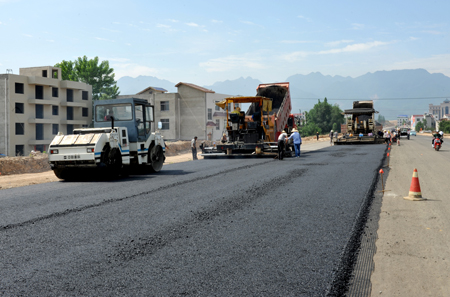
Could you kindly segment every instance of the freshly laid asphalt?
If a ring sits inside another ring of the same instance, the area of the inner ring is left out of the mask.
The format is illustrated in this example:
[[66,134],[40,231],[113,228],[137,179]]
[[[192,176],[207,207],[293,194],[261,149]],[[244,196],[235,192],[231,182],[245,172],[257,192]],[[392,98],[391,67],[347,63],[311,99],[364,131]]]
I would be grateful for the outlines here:
[[303,152],[301,158],[288,158],[282,161],[270,159],[212,159],[166,165],[159,174],[139,175],[114,181],[58,182],[4,190],[0,191],[0,252],[2,256],[0,274],[0,295],[9,296],[245,296],[339,296],[345,292],[367,213],[374,192],[378,174],[386,149],[385,145],[329,146],[323,143],[321,149]]

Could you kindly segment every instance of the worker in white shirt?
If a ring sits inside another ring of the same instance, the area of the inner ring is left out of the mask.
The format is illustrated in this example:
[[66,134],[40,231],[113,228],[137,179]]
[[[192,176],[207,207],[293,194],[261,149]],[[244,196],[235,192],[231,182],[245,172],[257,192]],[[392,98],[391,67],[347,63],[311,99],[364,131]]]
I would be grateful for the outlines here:
[[278,156],[279,160],[282,160],[284,156],[285,146],[286,141],[287,137],[287,135],[285,131],[283,130],[279,136],[278,139]]

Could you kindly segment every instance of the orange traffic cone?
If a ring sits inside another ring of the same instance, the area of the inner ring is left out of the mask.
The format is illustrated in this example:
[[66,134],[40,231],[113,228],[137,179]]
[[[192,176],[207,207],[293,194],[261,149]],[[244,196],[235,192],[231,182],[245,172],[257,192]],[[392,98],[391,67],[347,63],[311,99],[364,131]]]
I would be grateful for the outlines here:
[[422,195],[419,182],[417,169],[415,168],[413,172],[412,180],[409,192],[409,194],[406,198],[405,196],[404,199],[415,201],[417,201],[426,200],[426,199],[422,197]]

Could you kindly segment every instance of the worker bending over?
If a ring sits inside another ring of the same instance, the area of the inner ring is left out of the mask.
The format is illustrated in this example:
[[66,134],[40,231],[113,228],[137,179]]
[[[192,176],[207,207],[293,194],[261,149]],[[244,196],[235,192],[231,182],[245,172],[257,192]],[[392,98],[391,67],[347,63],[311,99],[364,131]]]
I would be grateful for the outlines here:
[[278,139],[278,156],[279,160],[282,160],[284,156],[285,146],[286,141],[287,139],[287,135],[285,131],[283,130],[279,136]]

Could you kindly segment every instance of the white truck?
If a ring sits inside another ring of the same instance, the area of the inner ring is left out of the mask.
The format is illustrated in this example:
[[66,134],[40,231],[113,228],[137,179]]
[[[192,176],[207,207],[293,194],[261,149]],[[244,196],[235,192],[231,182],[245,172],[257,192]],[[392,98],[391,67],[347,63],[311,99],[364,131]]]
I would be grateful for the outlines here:
[[65,135],[60,132],[52,141],[48,149],[50,166],[58,178],[67,180],[79,178],[81,169],[88,173],[98,171],[106,175],[126,175],[138,168],[147,168],[153,172],[159,172],[162,168],[165,158],[165,143],[159,132],[152,132],[152,124],[154,124],[154,112],[153,107],[146,100],[134,98],[126,98],[124,99],[98,100],[94,102],[94,128],[86,128],[74,129],[73,134]]

